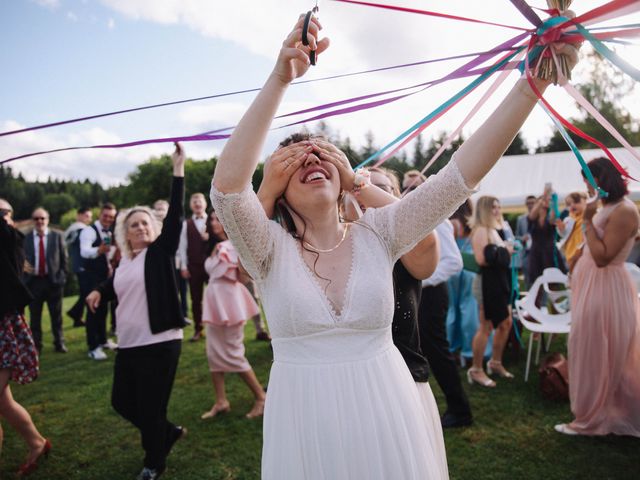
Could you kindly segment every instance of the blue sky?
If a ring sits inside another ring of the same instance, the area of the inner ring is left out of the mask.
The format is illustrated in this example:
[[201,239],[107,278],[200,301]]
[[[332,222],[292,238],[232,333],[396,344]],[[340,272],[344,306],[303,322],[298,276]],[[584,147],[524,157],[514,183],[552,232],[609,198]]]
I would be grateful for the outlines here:
[[[231,2],[208,0],[185,2],[175,0],[11,0],[0,2],[1,62],[5,71],[0,92],[0,131],[151,103],[188,98],[260,86],[269,73],[280,44],[299,13],[313,6],[308,0],[238,0]],[[332,45],[308,78],[488,49],[513,35],[513,31],[327,2],[322,2],[320,15]],[[9,137],[0,138],[0,158],[56,147],[123,141],[162,136],[188,134],[235,124],[253,97],[245,95],[125,115]],[[170,145],[155,145],[129,149],[62,153],[16,161],[11,167],[29,177],[90,178],[109,184],[119,183],[144,159],[172,150]],[[349,136],[355,145],[363,144],[365,132],[372,130],[379,145],[391,139],[467,83],[459,80],[391,106],[330,120],[328,125],[342,137]],[[290,88],[281,112],[431,79],[454,69],[461,62],[442,64]],[[397,0],[392,3],[529,27],[508,0],[486,0],[482,2]],[[551,134],[550,122],[539,112],[524,126],[525,137],[533,145]],[[474,102],[474,97],[428,131],[427,135],[454,129]],[[220,152],[222,141],[186,145],[187,151],[193,158],[206,158]],[[549,92],[549,98],[568,116],[575,112],[563,92]],[[604,2],[591,0],[573,2],[578,14]],[[620,52],[632,63],[639,64],[639,49],[635,48]],[[271,133],[263,154],[269,153],[284,132]],[[637,13],[623,20],[640,22]],[[485,114],[464,130],[467,134]],[[544,2],[537,0],[531,4],[542,6]],[[504,82],[511,85],[517,76]],[[501,93],[487,107],[494,105]]]

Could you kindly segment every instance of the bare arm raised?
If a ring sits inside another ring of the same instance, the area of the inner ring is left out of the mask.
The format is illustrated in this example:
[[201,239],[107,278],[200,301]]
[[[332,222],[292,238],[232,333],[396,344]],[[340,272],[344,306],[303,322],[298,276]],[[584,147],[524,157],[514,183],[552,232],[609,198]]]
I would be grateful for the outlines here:
[[306,73],[310,65],[309,54],[312,49],[319,55],[330,45],[327,38],[317,41],[319,31],[322,27],[317,19],[312,16],[308,34],[309,46],[303,46],[301,40],[304,17],[302,14],[293,30],[284,41],[273,71],[248,110],[242,118],[221,154],[215,170],[213,181],[215,188],[222,193],[238,193],[248,184],[259,161],[259,156],[269,128],[289,84]]
[[[536,104],[537,99],[526,79],[520,79],[497,108],[483,124],[458,150],[456,156],[456,163],[468,186],[474,186],[484,177],[506,150]],[[558,55],[565,55],[571,68],[577,63],[578,53],[577,48],[570,44],[564,44],[560,46],[552,45]],[[538,79],[534,79],[537,88],[541,93],[549,86],[550,82]]]

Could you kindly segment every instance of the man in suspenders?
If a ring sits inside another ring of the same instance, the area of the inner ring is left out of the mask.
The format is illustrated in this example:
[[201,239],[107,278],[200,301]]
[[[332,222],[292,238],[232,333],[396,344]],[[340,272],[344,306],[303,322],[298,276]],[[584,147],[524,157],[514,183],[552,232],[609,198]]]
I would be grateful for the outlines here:
[[181,274],[184,279],[188,280],[194,324],[194,334],[190,341],[199,341],[202,337],[202,302],[204,285],[208,279],[204,266],[207,255],[209,240],[209,236],[207,232],[207,216],[206,212],[207,204],[204,194],[195,192],[190,199],[190,208],[192,212],[192,216],[186,220],[183,225],[178,251],[181,265]]
[[[115,206],[111,203],[104,203],[97,221],[83,229],[80,235],[80,254],[82,258],[82,267],[84,271],[84,280],[81,285],[81,295],[84,297],[98,285],[107,279],[111,273],[111,268],[109,264],[109,255],[113,248],[113,235],[111,229],[117,213]],[[94,312],[88,311],[86,322],[86,335],[90,359],[97,360],[105,360],[107,357],[102,347],[112,348],[116,345],[107,340],[106,327],[106,319],[108,308],[108,303],[104,302]]]

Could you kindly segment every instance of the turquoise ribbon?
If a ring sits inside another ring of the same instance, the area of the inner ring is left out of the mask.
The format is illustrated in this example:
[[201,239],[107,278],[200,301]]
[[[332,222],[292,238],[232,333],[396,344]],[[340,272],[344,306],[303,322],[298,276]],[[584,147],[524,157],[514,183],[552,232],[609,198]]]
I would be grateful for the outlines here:
[[581,25],[576,23],[574,25],[579,32],[591,43],[595,50],[620,69],[637,81],[640,81],[640,70],[639,70],[617,55],[614,51],[610,50],[606,45],[594,36],[586,29]]
[[589,183],[597,192],[600,198],[604,198],[608,197],[608,193],[601,189],[597,184],[587,164],[575,143],[561,123],[547,109],[542,102],[538,102],[538,103],[552,120],[561,135],[576,157],[586,178]]
[[363,167],[377,158],[384,152],[394,145],[398,143],[408,136],[414,131],[432,119],[437,115],[473,90],[491,76],[492,74],[500,69],[525,48],[524,46],[521,46],[506,58],[494,65],[473,81],[430,113],[379,150],[357,165],[354,170]]
[[556,192],[553,192],[551,196],[551,206],[557,220],[558,219],[560,218],[561,213],[559,209],[559,205],[558,196]]
[[[567,17],[559,16],[551,17],[545,20],[538,28],[536,32],[536,36],[542,36],[550,29],[558,25],[565,23],[569,20]],[[532,48],[527,54],[528,58],[528,64],[533,65],[535,61],[539,56],[545,47],[538,45]],[[525,62],[524,60],[519,64],[518,68],[521,73],[524,73],[525,66]]]
[[[520,294],[518,274],[514,259],[512,257],[511,266],[511,281],[512,285],[511,298],[511,304],[515,309],[515,301],[519,298]],[[524,262],[524,247],[519,240],[514,240],[514,256],[520,256]],[[512,326],[515,336],[521,347],[523,344],[517,322],[513,321]]]
[[565,23],[570,20],[568,17],[560,16],[555,16],[545,19],[535,33],[539,36],[543,36],[548,30],[561,24]]

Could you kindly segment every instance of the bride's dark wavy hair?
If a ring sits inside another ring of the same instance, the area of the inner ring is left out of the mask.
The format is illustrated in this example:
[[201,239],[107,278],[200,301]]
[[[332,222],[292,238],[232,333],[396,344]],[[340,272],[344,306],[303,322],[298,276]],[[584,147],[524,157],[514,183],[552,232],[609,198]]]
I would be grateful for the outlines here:
[[[296,239],[300,241],[302,249],[315,255],[313,271],[318,278],[327,282],[326,290],[332,281],[322,276],[317,273],[316,267],[319,257],[319,253],[306,247],[304,242],[307,225],[305,218],[287,202],[283,194],[280,198],[276,200],[274,211],[274,219],[290,234]],[[312,134],[306,131],[302,131],[293,134],[287,137],[279,143],[278,149],[312,139],[319,139],[329,141],[324,135]],[[298,234],[294,219],[294,215],[302,222],[303,226],[302,234]],[[341,192],[337,201],[338,209],[342,201],[343,193]]]

